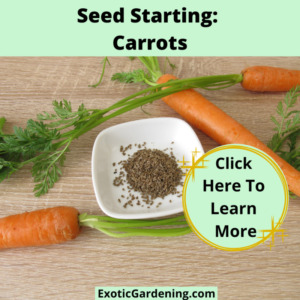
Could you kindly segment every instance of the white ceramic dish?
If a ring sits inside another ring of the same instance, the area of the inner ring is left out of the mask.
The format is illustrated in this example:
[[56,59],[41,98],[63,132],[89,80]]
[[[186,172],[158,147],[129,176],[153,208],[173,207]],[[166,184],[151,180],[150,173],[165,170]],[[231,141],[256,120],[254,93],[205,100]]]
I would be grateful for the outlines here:
[[[117,187],[112,184],[117,174],[114,174],[115,170],[120,168],[118,162],[127,158],[120,151],[120,146],[126,146],[130,144],[142,144],[146,141],[146,147],[162,150],[171,148],[178,162],[184,157],[186,161],[191,161],[192,153],[196,148],[200,153],[197,158],[204,154],[201,143],[190,125],[180,119],[174,118],[153,118],[129,122],[117,125],[103,130],[97,137],[94,144],[92,156],[92,174],[93,184],[98,204],[104,213],[114,218],[129,219],[140,219],[160,217],[182,212],[182,198],[177,195],[170,195],[164,199],[158,198],[154,200],[156,204],[147,209],[147,205],[138,205],[123,207],[127,194],[128,196],[127,184]],[[125,153],[132,154],[140,149],[134,147]],[[119,203],[118,199],[122,199],[123,203]],[[163,203],[158,207],[156,207],[159,202]],[[116,162],[116,166],[112,165]],[[121,198],[121,195],[126,196]]]

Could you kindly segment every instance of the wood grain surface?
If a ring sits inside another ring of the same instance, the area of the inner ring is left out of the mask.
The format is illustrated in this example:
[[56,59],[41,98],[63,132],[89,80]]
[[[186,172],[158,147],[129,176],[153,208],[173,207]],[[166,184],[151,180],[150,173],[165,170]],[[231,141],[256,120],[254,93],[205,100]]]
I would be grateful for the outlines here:
[[[283,243],[279,238],[271,250],[265,243],[251,250],[234,253],[217,250],[200,241],[194,234],[175,238],[156,238],[144,237],[117,239],[106,236],[95,230],[85,229],[76,240],[60,245],[22,249],[2,250],[0,254],[0,299],[94,299],[94,286],[218,286],[219,299],[299,299],[300,289],[300,230],[299,226],[300,210],[300,198],[290,200],[289,208],[283,227],[289,235]],[[102,86],[98,88],[87,87],[99,79],[101,57],[1,57],[0,62],[0,116],[5,116],[7,120],[4,130],[11,131],[14,125],[25,126],[27,119],[35,118],[36,113],[43,111],[51,111],[53,100],[67,99],[76,107],[83,102],[89,108],[103,108],[140,89],[139,85],[126,85],[110,81],[111,75],[116,72],[133,69],[139,66],[139,62],[116,57],[110,59],[111,65],[107,70]],[[70,205],[90,214],[102,214],[96,202],[91,179],[91,155],[93,143],[98,133],[109,126],[132,120],[156,117],[180,117],[160,100],[144,108],[148,113],[146,115],[140,108],[109,121],[81,137],[73,143],[68,154],[62,178],[48,194],[39,198],[35,198],[32,191],[34,185],[29,168],[25,168],[0,185],[0,217],[21,212],[60,205]],[[284,93],[267,93],[263,94],[247,92],[237,85],[222,91],[202,91],[210,100],[249,129],[264,142],[268,141],[273,133],[270,115],[274,114],[278,101],[284,97]],[[300,69],[300,57],[191,57],[171,59],[178,66],[174,74],[182,78],[205,75],[238,73],[246,67],[253,65],[266,65]],[[206,152],[217,146],[215,142],[196,129]]]

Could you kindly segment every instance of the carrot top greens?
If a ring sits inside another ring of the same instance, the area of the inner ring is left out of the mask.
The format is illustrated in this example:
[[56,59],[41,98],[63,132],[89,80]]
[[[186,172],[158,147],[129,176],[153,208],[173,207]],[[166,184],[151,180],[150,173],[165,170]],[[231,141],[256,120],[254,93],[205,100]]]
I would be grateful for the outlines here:
[[272,138],[268,144],[269,149],[270,148],[295,168],[300,171],[300,148],[299,144],[300,130],[300,111],[294,109],[297,102],[297,100],[300,95],[300,85],[287,93],[283,101],[280,101],[277,106],[277,118],[271,115],[271,119],[275,125],[274,131],[276,131]]
[[[53,102],[53,113],[44,112],[37,115],[37,120],[28,120],[26,128],[14,127],[14,132],[10,134],[4,133],[3,128],[5,124],[5,118],[0,118],[0,182],[7,178],[12,174],[28,164],[32,164],[31,172],[35,182],[34,193],[38,197],[48,192],[58,180],[62,174],[62,167],[66,158],[66,154],[69,150],[71,142],[77,138],[108,120],[131,110],[149,103],[176,92],[191,88],[208,88],[213,87],[217,84],[223,88],[234,84],[240,80],[240,75],[224,75],[219,76],[208,76],[174,81],[149,87],[125,98],[104,109],[87,109],[83,104],[79,106],[77,110],[73,110],[70,102],[66,100]],[[169,87],[163,90],[162,87]]]
[[[118,101],[105,109],[88,109],[82,104],[75,111],[71,108],[71,103],[65,100],[53,102],[53,112],[44,112],[37,115],[37,120],[29,119],[25,128],[14,127],[14,132],[9,134],[4,132],[5,118],[0,118],[0,183],[25,165],[32,164],[31,172],[35,182],[34,193],[38,197],[46,193],[59,179],[62,174],[62,168],[72,141],[108,120],[131,110],[185,89],[196,88],[209,89],[213,90],[226,88],[241,82],[243,78],[242,74],[237,74],[197,77],[179,80],[173,80],[163,84],[155,83],[162,73],[156,57],[139,57],[140,61],[144,64],[147,70],[139,70],[126,73],[119,73],[114,75],[113,79],[124,82],[142,82],[151,86]],[[300,131],[299,111],[294,112],[283,108],[283,104],[279,104],[277,111],[284,121],[275,121],[277,133],[268,146],[299,170],[299,156],[300,150],[296,146]],[[299,88],[289,94],[284,102],[287,109],[293,108],[299,95]],[[99,82],[92,86],[96,87],[101,83],[108,60],[104,58],[103,67]],[[282,150],[285,142],[291,148],[287,151]],[[167,59],[164,66],[169,65],[173,70],[174,66]]]

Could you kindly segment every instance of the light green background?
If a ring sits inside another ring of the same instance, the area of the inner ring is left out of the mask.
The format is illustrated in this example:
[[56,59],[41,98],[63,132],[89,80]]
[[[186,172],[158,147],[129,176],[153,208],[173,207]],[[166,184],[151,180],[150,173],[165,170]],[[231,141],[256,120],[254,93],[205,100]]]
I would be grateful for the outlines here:
[[[283,185],[277,173],[270,163],[257,154],[247,150],[237,149],[223,149],[207,156],[204,160],[210,160],[204,164],[209,168],[201,169],[196,169],[194,182],[190,176],[186,191],[186,205],[189,216],[194,226],[203,237],[213,243],[222,247],[231,248],[239,248],[246,247],[259,242],[258,237],[262,236],[260,230],[267,229],[271,229],[271,220],[274,216],[275,226],[282,214],[285,201],[285,197]],[[215,203],[216,212],[221,205],[226,205],[229,207],[232,205],[256,205],[256,214],[242,214],[236,215],[226,214],[211,215],[211,202]],[[243,160],[243,156],[252,161],[251,164],[252,169],[241,170],[235,169],[223,170],[216,168],[216,160],[221,157],[227,157],[234,157],[234,160]],[[256,237],[250,237],[247,233],[245,237],[216,237],[216,225],[220,225],[222,230],[225,224],[232,228],[234,227],[239,228],[245,227],[250,228],[255,228],[257,232]],[[231,188],[229,192],[217,192],[203,191],[203,180],[209,181],[213,179],[214,183],[221,182],[239,182],[241,186],[240,192],[234,192]],[[247,179],[253,179],[257,182],[263,182],[265,186],[264,191],[260,192],[253,190],[249,193],[248,184],[244,181]]]
[[[298,38],[298,33],[300,22],[299,14],[300,4],[299,0],[276,1],[272,0],[254,0],[250,1],[232,0],[225,1],[221,0],[201,1],[197,0],[182,1],[170,0],[165,1],[157,0],[147,1],[125,0],[101,1],[97,0],[83,1],[76,0],[70,1],[12,0],[8,1],[1,1],[0,6],[1,16],[0,21],[1,39],[0,56],[125,56],[129,55],[208,56],[276,56],[280,55],[291,56],[298,56],[300,42]],[[177,8],[181,9],[184,5],[188,10],[207,11],[218,11],[217,23],[208,28],[202,28],[198,23],[186,24],[145,24],[141,23],[135,24],[130,23],[129,15],[132,8],[166,11],[172,11]],[[168,38],[172,36],[187,39],[188,47],[186,51],[158,50],[147,51],[118,51],[113,48],[113,38],[120,34],[130,38]],[[106,10],[113,11],[125,6],[125,23],[110,24],[98,23],[77,23],[77,12],[80,7],[100,12]]]
[[[135,297],[127,298],[118,297],[114,298],[105,298],[108,299],[113,299],[117,300],[122,299],[122,300],[131,299],[156,299],[183,300],[187,300],[189,294],[191,296],[193,292],[199,292],[198,297],[190,297],[189,299],[218,299],[218,287],[203,287],[200,286],[196,287],[95,287],[95,299],[98,300],[103,298],[98,297],[98,290],[101,289],[107,292],[112,292],[112,291],[116,292],[125,290],[125,292],[129,291],[138,290],[138,292],[155,292],[156,289],[158,294],[160,291],[165,292],[170,292],[176,296],[176,292],[187,292],[187,295],[181,298],[178,293],[178,297],[168,297],[162,298],[160,297],[154,298],[150,295],[146,298],[133,298]],[[214,292],[212,293],[209,292]]]

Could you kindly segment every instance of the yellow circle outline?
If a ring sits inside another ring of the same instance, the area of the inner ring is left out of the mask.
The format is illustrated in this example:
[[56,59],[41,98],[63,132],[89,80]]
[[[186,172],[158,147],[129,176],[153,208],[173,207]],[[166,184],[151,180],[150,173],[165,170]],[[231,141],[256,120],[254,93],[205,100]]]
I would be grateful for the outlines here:
[[[274,228],[275,230],[279,228],[281,224],[282,224],[287,212],[289,200],[289,192],[287,183],[284,175],[282,171],[275,161],[268,155],[264,152],[256,148],[245,145],[234,144],[230,144],[215,148],[209,151],[202,156],[197,160],[195,164],[196,166],[209,155],[222,150],[227,149],[239,149],[246,150],[253,153],[257,154],[267,161],[275,170],[279,177],[283,185],[284,191],[284,195],[285,199],[284,204],[283,211],[279,220],[277,224]],[[187,210],[186,203],[186,193],[187,187],[190,177],[192,174],[192,169],[190,169],[186,176],[183,187],[182,197],[183,207],[185,217],[190,227],[195,234],[203,241],[207,244],[211,246],[220,250],[231,251],[240,251],[247,250],[253,248],[266,241],[272,235],[271,231],[267,236],[255,243],[248,246],[235,248],[225,247],[216,244],[212,242],[203,236],[196,228],[191,220]]]

